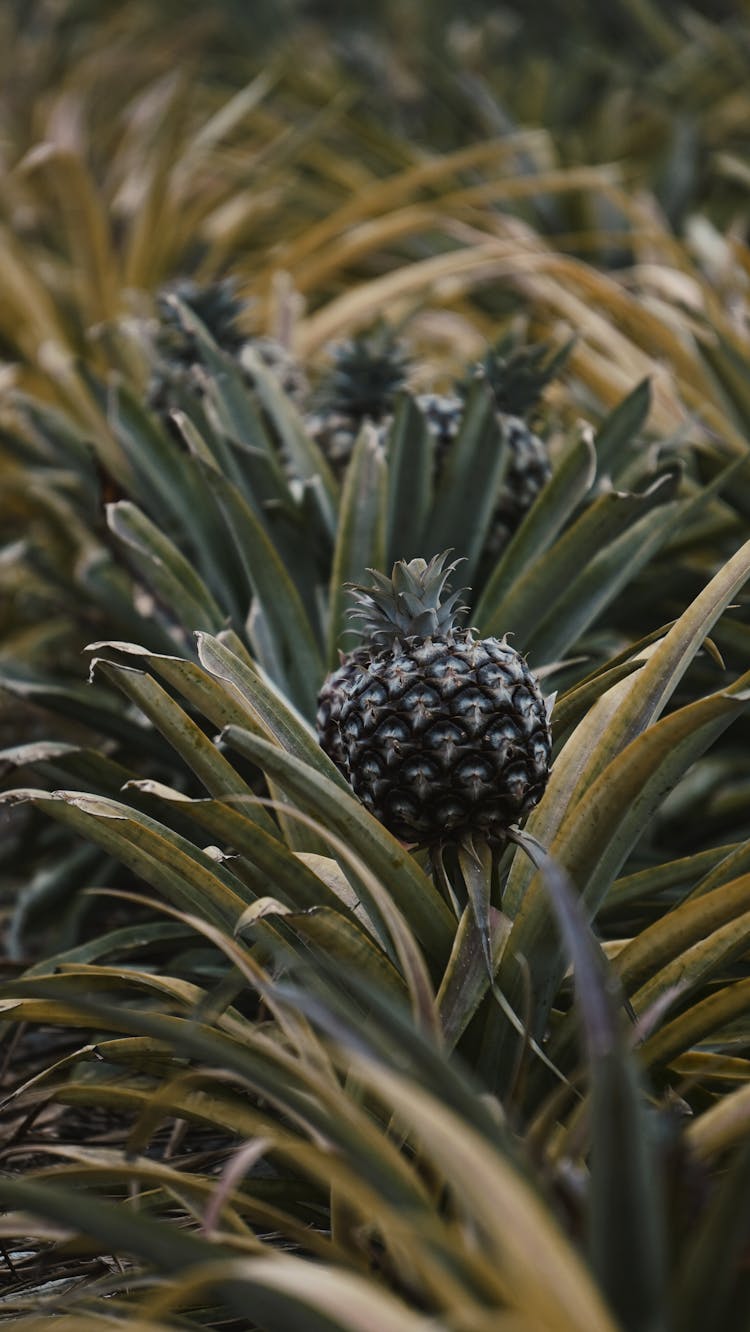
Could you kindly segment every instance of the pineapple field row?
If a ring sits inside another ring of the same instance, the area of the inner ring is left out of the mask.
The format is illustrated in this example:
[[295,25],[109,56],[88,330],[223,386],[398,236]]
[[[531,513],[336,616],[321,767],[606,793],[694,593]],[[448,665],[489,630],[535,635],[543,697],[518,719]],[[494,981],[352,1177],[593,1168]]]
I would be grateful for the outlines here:
[[35,0],[0,13],[0,913],[0,1319],[26,1332],[121,1328],[131,1332],[741,1332],[750,1326],[750,248],[748,233],[750,22],[744,4],[484,5],[328,6]]

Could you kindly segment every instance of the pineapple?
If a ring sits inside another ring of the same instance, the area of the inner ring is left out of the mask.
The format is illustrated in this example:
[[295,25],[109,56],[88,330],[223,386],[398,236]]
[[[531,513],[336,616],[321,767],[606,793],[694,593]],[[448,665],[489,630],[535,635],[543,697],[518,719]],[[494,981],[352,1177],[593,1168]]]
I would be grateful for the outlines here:
[[307,429],[319,445],[336,473],[340,476],[349,462],[356,438],[363,423],[368,420],[377,426],[389,422],[397,393],[405,386],[409,366],[405,351],[388,326],[381,322],[368,332],[339,344],[334,349],[334,367],[320,384],[317,395],[317,410],[307,418]]
[[150,406],[167,420],[172,406],[183,405],[182,399],[201,392],[200,380],[195,368],[200,362],[200,351],[195,338],[184,326],[179,311],[168,297],[176,296],[196,314],[220,349],[235,359],[244,371],[243,349],[250,346],[278,379],[283,391],[299,405],[307,395],[308,383],[302,368],[290,352],[274,338],[262,336],[247,339],[238,325],[247,303],[236,296],[234,280],[228,279],[201,285],[189,279],[183,279],[164,289],[158,300],[160,322],[155,339],[157,366],[151,382],[149,397]]
[[547,782],[551,749],[548,709],[534,677],[522,657],[502,639],[480,639],[457,623],[466,608],[458,604],[464,589],[448,594],[447,580],[457,564],[446,565],[447,551],[427,562],[421,558],[395,563],[391,578],[372,570],[373,586],[353,588],[356,606],[351,613],[361,621],[365,643],[341,659],[340,667],[327,678],[320,693],[317,723],[319,741],[365,806],[398,837],[407,842],[434,844],[475,834],[502,843],[508,828],[538,803]]
[[549,359],[547,346],[509,348],[508,342],[503,342],[485,356],[456,387],[456,393],[449,395],[426,393],[417,396],[416,402],[435,441],[436,466],[438,473],[445,462],[449,448],[461,429],[466,395],[473,381],[480,377],[487,383],[495,403],[497,420],[509,450],[508,465],[487,541],[485,556],[493,559],[498,556],[549,478],[551,469],[545,445],[525,419],[535,406],[543,388],[555,373],[567,350]]
[[422,393],[416,396],[415,401],[425,419],[427,426],[435,441],[435,459],[438,472],[444,463],[448,449],[459,433],[463,419],[464,407],[464,399],[455,395],[432,393]]

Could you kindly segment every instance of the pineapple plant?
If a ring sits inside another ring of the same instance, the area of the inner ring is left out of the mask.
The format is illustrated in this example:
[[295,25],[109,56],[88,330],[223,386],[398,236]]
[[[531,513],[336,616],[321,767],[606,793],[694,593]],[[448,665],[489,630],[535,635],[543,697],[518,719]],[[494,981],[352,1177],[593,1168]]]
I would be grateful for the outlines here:
[[327,458],[335,473],[341,476],[349,463],[360,428],[366,420],[378,425],[389,423],[397,394],[406,385],[409,363],[406,351],[387,324],[380,322],[371,330],[337,344],[333,350],[334,366],[317,388],[317,409],[308,416],[306,422],[308,430]]
[[462,588],[446,596],[456,562],[446,566],[447,551],[427,562],[421,558],[396,562],[390,578],[372,570],[373,586],[355,588],[352,615],[361,621],[365,642],[342,659],[340,667],[325,680],[320,696],[317,725],[320,742],[365,806],[396,835],[408,842],[436,843],[475,834],[500,842],[511,825],[538,803],[546,785],[551,753],[549,709],[524,658],[503,639],[477,637],[471,629],[460,628]]
[[189,279],[182,279],[162,290],[157,298],[159,320],[153,342],[156,362],[149,390],[149,406],[164,419],[169,420],[169,412],[175,406],[183,406],[201,392],[201,380],[197,369],[201,364],[201,347],[195,335],[186,326],[181,307],[185,307],[197,316],[218,349],[232,357],[244,372],[249,385],[253,382],[252,373],[246,366],[243,354],[249,348],[272,373],[287,396],[299,405],[308,393],[307,379],[297,360],[281,342],[270,336],[246,337],[240,323],[248,303],[237,297],[235,280],[228,278],[202,284]]

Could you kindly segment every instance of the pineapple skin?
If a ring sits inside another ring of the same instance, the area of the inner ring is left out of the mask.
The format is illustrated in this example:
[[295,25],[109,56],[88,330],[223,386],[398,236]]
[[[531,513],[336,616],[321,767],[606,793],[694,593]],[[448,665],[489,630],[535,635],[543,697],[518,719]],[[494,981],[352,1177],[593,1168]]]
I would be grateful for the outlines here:
[[508,828],[537,804],[546,786],[551,756],[551,738],[546,705],[535,679],[522,657],[505,642],[494,638],[477,640],[470,631],[458,631],[445,638],[406,638],[376,652],[363,648],[348,655],[324,684],[319,697],[318,732],[320,743],[370,812],[401,840],[426,844],[455,841],[472,834],[502,843]]

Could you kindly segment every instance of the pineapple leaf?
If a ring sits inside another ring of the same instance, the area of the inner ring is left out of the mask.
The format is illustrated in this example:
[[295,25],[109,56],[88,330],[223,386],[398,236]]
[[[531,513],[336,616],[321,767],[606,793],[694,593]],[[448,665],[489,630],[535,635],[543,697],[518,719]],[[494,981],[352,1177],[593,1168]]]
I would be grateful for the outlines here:
[[[750,693],[718,694],[691,704],[654,724],[622,751],[570,808],[548,850],[564,868],[574,882],[590,918],[595,916],[622,862],[665,795],[693,762],[750,702]],[[515,957],[522,953],[530,967],[534,1000],[533,1032],[537,1034],[544,1023],[562,975],[559,954],[551,933],[539,882],[531,881],[521,901],[497,980],[514,1008],[521,1002]],[[504,1041],[498,1041],[495,1068],[501,1068]],[[738,684],[750,684],[750,675]]]
[[677,1056],[699,1044],[737,1019],[750,1013],[750,979],[744,979],[714,989],[709,995],[693,1005],[664,1025],[643,1043],[640,1053],[644,1066],[660,1068],[672,1064]]
[[588,924],[587,915],[567,875],[551,856],[543,856],[538,867],[566,949],[573,966],[578,1003],[577,1012],[587,1051],[590,1104],[590,1183],[588,1229],[593,1268],[624,1330],[664,1329],[663,1317],[666,1265],[663,1207],[656,1172],[654,1129],[634,1059],[623,1032],[620,1011],[623,998]]
[[[557,612],[558,601],[570,588],[582,570],[585,575],[594,557],[608,556],[616,540],[653,509],[672,502],[675,478],[671,473],[658,480],[645,495],[610,492],[595,499],[547,551],[542,551],[514,582],[503,588],[503,595],[481,622],[479,627],[483,635],[513,632],[524,647],[550,612],[550,607],[555,609],[554,622],[547,634],[555,633],[555,640],[566,646],[576,635],[576,630],[567,633],[565,617]],[[619,573],[623,582],[628,576],[627,567],[623,568],[622,556],[618,554],[613,565],[613,573]],[[603,594],[600,575],[592,579],[594,595],[599,603]],[[658,513],[657,530],[664,526],[664,514]],[[559,650],[549,647],[549,660],[559,654]],[[641,548],[640,536],[633,557]]]
[[210,834],[215,844],[229,846],[237,859],[232,862],[233,871],[260,897],[272,891],[291,909],[310,909],[321,904],[339,908],[339,901],[322,880],[308,870],[305,864],[282,841],[277,826],[271,822],[266,827],[267,812],[255,797],[229,796],[224,800],[190,799],[182,793],[152,780],[130,780],[126,789],[140,791],[153,796],[168,808],[175,810],[204,834]]
[[109,528],[123,545],[136,568],[163,603],[182,625],[217,632],[223,627],[226,617],[193,566],[175,544],[135,505],[126,501],[107,505],[107,520]]
[[98,845],[182,908],[205,914],[215,923],[232,927],[247,903],[248,893],[242,884],[201,850],[163,825],[126,805],[113,800],[69,791],[51,793],[20,789],[0,795],[0,803],[30,802],[64,825]]
[[223,734],[227,744],[249,757],[286,791],[302,811],[320,820],[321,827],[331,830],[349,846],[386,886],[394,884],[393,895],[416,938],[422,946],[432,964],[446,961],[454,926],[453,917],[431,882],[413,858],[383,826],[373,819],[354,797],[342,791],[340,783],[334,783],[306,763],[254,735],[230,725]]
[[[460,918],[450,958],[441,982],[437,998],[443,1035],[447,1048],[452,1050],[477,1011],[489,988],[491,979],[484,961],[484,942],[473,907],[467,905]],[[491,972],[494,979],[511,926],[509,918],[490,905],[488,923],[492,960]]]
[[[603,770],[662,710],[707,636],[736,593],[750,577],[750,544],[748,540],[715,576],[658,643],[641,653],[649,658],[639,672],[611,687],[588,712],[557,759],[544,797],[526,825],[542,844],[549,847],[572,801],[578,799]],[[532,875],[524,858],[516,856],[510,872],[505,897],[506,908],[513,916]]]
[[699,897],[687,900],[640,932],[618,955],[613,964],[623,986],[632,994],[650,978],[662,971],[669,962],[684,956],[684,951],[701,942],[722,926],[736,918],[739,932],[740,919],[750,911],[750,873],[722,885]]
[[318,744],[312,730],[280,693],[219,640],[207,634],[197,634],[200,662],[214,678],[229,686],[232,695],[239,695],[254,722],[253,728],[270,737],[290,754],[302,760],[338,786],[349,789],[338,770]]
[[208,485],[220,504],[240,558],[263,613],[264,624],[276,659],[280,662],[290,686],[290,694],[301,711],[308,717],[314,717],[318,689],[324,675],[323,660],[304,605],[268,534],[248,503],[234,486],[214,470],[207,470],[205,474]]
[[553,660],[564,653],[665,544],[672,533],[688,517],[691,502],[676,500],[677,477],[669,473],[644,493],[641,513],[618,535],[612,534],[602,551],[591,552],[587,565],[581,567],[559,595],[553,615],[548,610],[532,628],[526,640],[527,651],[537,660]]
[[560,530],[591,488],[595,473],[595,456],[589,434],[581,430],[570,439],[550,479],[542,489],[511,539],[487,581],[473,615],[479,625],[499,622],[497,610],[514,584],[532,564],[552,543]]
[[123,666],[94,659],[91,670],[102,674],[113,683],[139,708],[197,776],[211,795],[219,799],[236,796],[252,797],[253,793],[225,757],[198,726],[153,677],[131,666]]
[[467,562],[464,574],[469,581],[473,576],[490,527],[498,495],[508,464],[508,447],[495,414],[492,398],[483,384],[477,381],[469,394],[458,436],[451,445],[425,526],[428,556],[449,548],[461,552]]
[[434,444],[424,417],[409,394],[401,394],[397,400],[387,442],[388,515],[385,566],[390,567],[399,559],[411,560],[423,550],[428,513],[432,499],[432,485]]
[[339,496],[338,485],[324,455],[306,430],[293,404],[283,392],[273,374],[248,344],[243,350],[242,357],[243,364],[250,374],[260,402],[279,441],[280,448],[293,467],[295,476],[319,489],[321,496],[321,509],[325,516],[327,530],[331,537],[335,537]]
[[641,381],[609,414],[597,429],[594,444],[599,475],[611,475],[617,483],[618,470],[629,456],[629,451],[634,445],[635,439],[646,423],[651,407],[651,382],[648,378]]
[[744,1142],[728,1161],[723,1177],[718,1183],[705,1216],[692,1235],[678,1272],[675,1296],[675,1325],[685,1332],[716,1332],[733,1324],[739,1326],[749,1311],[746,1281],[734,1299],[738,1268],[742,1268],[743,1260],[750,1238],[750,1143]]
[[371,426],[365,425],[358,436],[347,472],[341,502],[338,530],[332,565],[329,598],[328,663],[331,670],[337,668],[341,636],[348,629],[347,621],[352,599],[347,585],[360,582],[369,567],[382,565],[385,552],[385,520],[386,478],[385,461],[375,432]]

